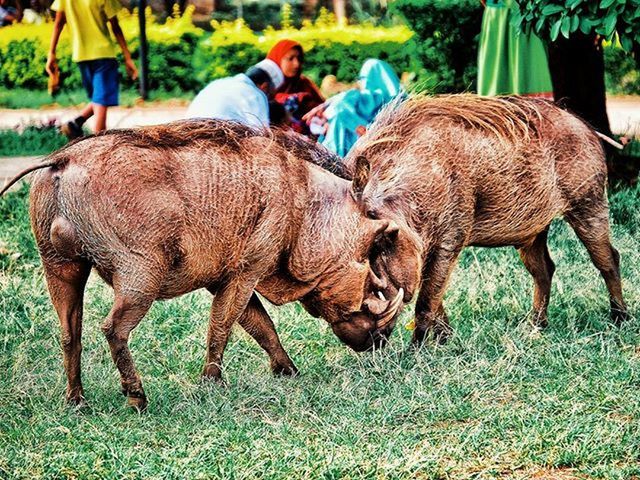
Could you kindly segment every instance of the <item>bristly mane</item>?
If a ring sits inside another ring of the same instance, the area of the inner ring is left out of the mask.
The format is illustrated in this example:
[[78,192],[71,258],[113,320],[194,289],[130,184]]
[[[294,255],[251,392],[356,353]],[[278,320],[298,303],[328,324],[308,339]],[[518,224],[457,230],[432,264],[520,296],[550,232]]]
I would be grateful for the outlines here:
[[399,132],[404,137],[411,134],[412,130],[422,127],[426,124],[447,121],[460,125],[466,128],[484,132],[506,142],[517,142],[532,135],[539,135],[538,127],[544,116],[544,109],[551,103],[545,100],[532,99],[515,96],[491,97],[480,97],[470,94],[431,96],[419,94],[396,100],[387,105],[380,113],[366,135],[367,145],[390,142],[400,141]]
[[238,151],[243,148],[242,144],[245,139],[260,137],[269,139],[282,146],[289,152],[299,159],[315,164],[332,173],[343,178],[347,176],[341,159],[321,145],[299,134],[283,129],[275,128],[271,129],[251,127],[235,121],[207,119],[189,119],[155,126],[151,128],[137,128],[108,130],[94,135],[87,136],[70,143],[56,153],[55,157],[61,159],[65,157],[65,150],[78,143],[94,137],[113,137],[113,142],[109,148],[116,149],[124,144],[141,148],[166,150],[201,144],[214,143],[218,148],[227,147]]

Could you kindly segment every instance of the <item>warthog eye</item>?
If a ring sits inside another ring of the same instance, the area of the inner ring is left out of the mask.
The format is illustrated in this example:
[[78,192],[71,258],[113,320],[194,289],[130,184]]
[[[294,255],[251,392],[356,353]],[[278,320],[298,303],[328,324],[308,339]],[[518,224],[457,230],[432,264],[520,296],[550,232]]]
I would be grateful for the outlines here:
[[377,210],[369,209],[366,212],[366,216],[371,219],[378,219],[379,217],[377,212],[375,211]]

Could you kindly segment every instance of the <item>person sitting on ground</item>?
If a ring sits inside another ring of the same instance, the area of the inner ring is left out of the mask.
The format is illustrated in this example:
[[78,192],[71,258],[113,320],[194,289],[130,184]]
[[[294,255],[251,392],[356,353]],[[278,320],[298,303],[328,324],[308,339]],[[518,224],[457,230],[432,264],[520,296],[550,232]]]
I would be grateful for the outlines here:
[[324,129],[324,134],[320,136],[319,141],[326,147],[340,156],[345,157],[359,137],[363,135],[382,107],[401,93],[401,87],[399,78],[388,63],[375,59],[368,59],[363,65],[359,74],[359,88],[346,91],[331,98],[306,114],[303,118],[314,132],[318,129]]
[[39,4],[38,0],[30,0],[29,7],[24,9],[22,18],[21,23],[39,25],[45,22],[45,18],[43,14],[41,5]]
[[284,83],[277,90],[274,100],[284,107],[291,127],[300,133],[309,134],[306,124],[301,119],[309,111],[324,102],[324,98],[313,81],[302,74],[304,59],[304,51],[300,43],[289,39],[283,39],[278,42],[268,51],[267,58],[278,64],[285,77]]
[[247,70],[247,72],[230,77],[215,80],[198,93],[187,110],[187,118],[209,118],[227,120],[234,120],[250,126],[259,127],[268,127],[270,123],[269,110],[269,101],[284,81],[284,76],[278,65],[271,60],[265,59]]
[[116,57],[116,47],[110,35],[107,24],[111,24],[111,29],[119,45],[123,55],[127,72],[133,80],[137,80],[138,72],[132,59],[116,15],[123,8],[118,0],[55,0],[51,7],[56,13],[54,27],[46,66],[46,70],[52,78],[57,75],[58,70],[56,50],[60,35],[65,25],[69,25],[72,43],[72,60],[77,63],[81,73],[83,85],[91,101],[76,119],[63,125],[61,129],[64,134],[71,139],[83,136],[82,126],[91,116],[95,115],[95,132],[106,130],[107,108],[119,105],[119,87],[118,64]]
[[10,5],[9,0],[0,0],[0,27],[8,26],[21,21],[22,14],[19,3],[17,4],[17,8]]

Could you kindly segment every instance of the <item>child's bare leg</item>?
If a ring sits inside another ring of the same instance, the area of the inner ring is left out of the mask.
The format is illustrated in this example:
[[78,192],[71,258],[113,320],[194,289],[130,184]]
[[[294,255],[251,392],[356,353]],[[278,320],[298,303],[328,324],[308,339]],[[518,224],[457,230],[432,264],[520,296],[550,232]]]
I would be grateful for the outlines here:
[[106,130],[106,125],[107,107],[102,105],[96,104],[92,104],[93,109],[93,113],[95,116],[95,121],[94,130],[96,133],[101,131]]
[[93,103],[88,103],[83,109],[80,113],[80,116],[86,120],[88,119],[94,114]]

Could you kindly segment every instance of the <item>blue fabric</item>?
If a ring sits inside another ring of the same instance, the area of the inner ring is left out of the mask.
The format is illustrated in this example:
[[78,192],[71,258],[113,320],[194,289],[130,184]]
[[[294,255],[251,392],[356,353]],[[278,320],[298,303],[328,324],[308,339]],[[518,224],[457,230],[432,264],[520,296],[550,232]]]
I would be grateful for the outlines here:
[[401,91],[399,78],[388,63],[375,59],[368,59],[363,65],[359,74],[360,89],[353,89],[338,95],[329,100],[330,105],[325,112],[329,125],[325,137],[321,139],[321,143],[330,150],[342,157],[346,156],[359,137],[355,130],[359,127],[367,127],[371,124],[382,107],[398,95]]
[[119,79],[118,64],[116,60],[112,58],[100,59],[78,62],[81,73],[83,85],[92,103],[104,106],[115,106],[119,104]]

